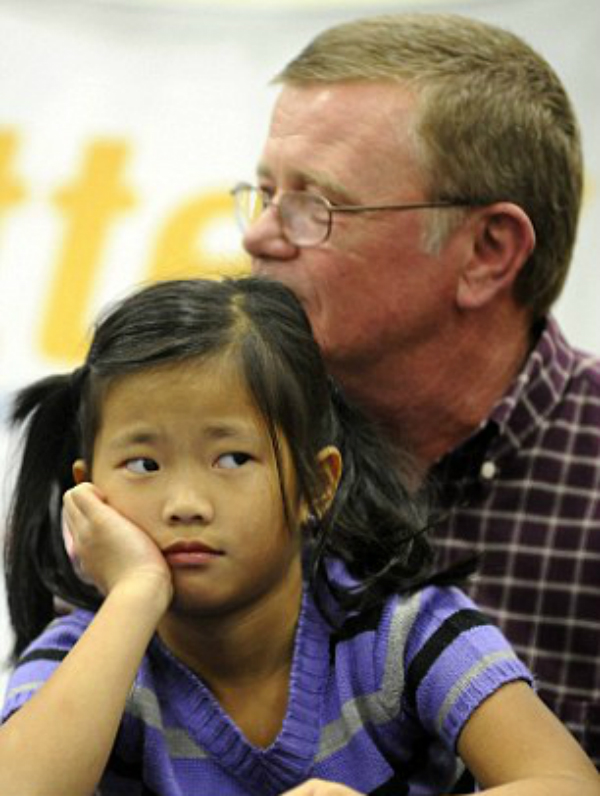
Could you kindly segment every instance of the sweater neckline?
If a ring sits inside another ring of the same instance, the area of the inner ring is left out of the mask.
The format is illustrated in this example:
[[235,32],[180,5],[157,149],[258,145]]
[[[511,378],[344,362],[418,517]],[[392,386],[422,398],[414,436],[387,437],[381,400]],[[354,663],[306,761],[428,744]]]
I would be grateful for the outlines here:
[[212,693],[199,677],[177,658],[156,635],[148,653],[157,659],[162,677],[167,678],[163,688],[167,694],[178,694],[172,708],[179,728],[184,728],[199,755],[209,757],[257,794],[280,793],[306,778],[316,756],[320,737],[324,695],[329,667],[329,628],[305,589],[296,633],[286,712],[280,732],[269,747],[263,748],[252,745],[222,708]]

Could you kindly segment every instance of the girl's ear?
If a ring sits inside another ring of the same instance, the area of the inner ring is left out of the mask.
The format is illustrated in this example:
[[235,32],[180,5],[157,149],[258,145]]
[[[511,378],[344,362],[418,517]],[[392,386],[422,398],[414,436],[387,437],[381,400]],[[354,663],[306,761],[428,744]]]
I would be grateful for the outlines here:
[[[342,473],[342,459],[340,451],[335,446],[331,445],[320,450],[317,456],[317,466],[321,472],[324,487],[322,492],[316,501],[316,509],[319,515],[324,515],[331,504],[335,496]],[[300,516],[301,524],[306,523],[309,519],[310,514],[309,507],[303,502],[300,512]]]
[[73,477],[76,484],[79,484],[90,480],[88,473],[88,468],[86,462],[82,459],[78,459],[73,463],[72,468]]
[[343,466],[341,453],[337,447],[330,445],[322,449],[317,456],[317,463],[323,474],[323,482],[325,485],[324,493],[319,497],[319,510],[323,513],[329,508],[335,496],[342,473]]

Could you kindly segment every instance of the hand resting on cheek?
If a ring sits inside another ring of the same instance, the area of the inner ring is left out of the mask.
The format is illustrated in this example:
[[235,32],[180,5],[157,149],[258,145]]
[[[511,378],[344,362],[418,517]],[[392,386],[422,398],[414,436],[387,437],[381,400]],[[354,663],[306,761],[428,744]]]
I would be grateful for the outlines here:
[[78,571],[86,580],[92,582],[105,597],[119,584],[144,579],[156,580],[156,589],[165,589],[172,597],[172,586],[170,570],[158,547],[146,533],[109,505],[93,484],[85,482],[66,492],[63,499],[63,530],[66,548]]

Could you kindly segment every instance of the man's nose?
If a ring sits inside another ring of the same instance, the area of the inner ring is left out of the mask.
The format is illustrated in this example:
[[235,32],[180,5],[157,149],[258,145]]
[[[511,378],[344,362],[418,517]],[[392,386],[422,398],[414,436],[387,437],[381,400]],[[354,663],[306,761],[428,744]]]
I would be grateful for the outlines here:
[[275,204],[271,204],[252,222],[243,234],[242,242],[245,249],[253,258],[278,259],[284,260],[293,258],[298,255],[299,248],[287,240],[281,222],[278,209]]

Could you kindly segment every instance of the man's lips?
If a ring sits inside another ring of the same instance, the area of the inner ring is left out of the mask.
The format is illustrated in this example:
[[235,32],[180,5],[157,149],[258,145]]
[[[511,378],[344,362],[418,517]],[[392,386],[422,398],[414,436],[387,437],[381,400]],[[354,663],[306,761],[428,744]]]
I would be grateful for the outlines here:
[[168,546],[162,551],[165,558],[171,566],[187,567],[200,566],[218,557],[223,555],[223,552],[201,542],[196,541],[190,542],[178,541]]

